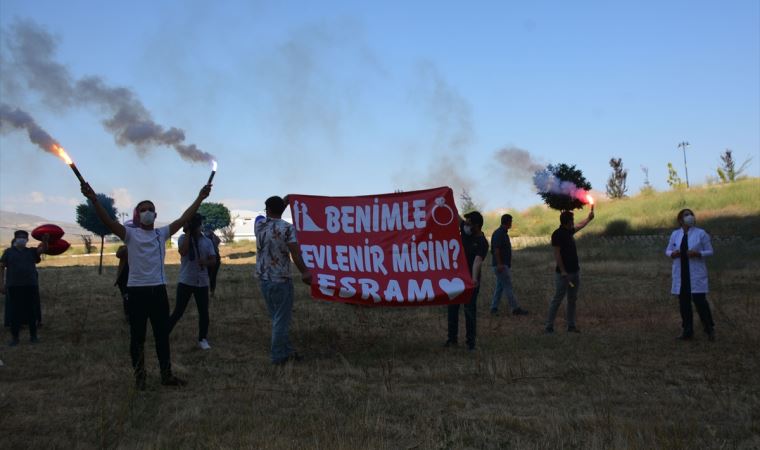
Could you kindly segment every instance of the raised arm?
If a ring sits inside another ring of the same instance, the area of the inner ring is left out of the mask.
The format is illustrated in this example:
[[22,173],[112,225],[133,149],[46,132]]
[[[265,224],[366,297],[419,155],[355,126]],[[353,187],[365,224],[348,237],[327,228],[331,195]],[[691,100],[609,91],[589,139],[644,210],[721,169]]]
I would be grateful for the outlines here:
[[586,219],[575,225],[575,232],[577,232],[584,228],[588,223],[594,219],[594,213],[593,208],[589,213]]
[[122,240],[125,240],[126,230],[124,226],[116,220],[111,218],[103,206],[98,202],[97,195],[88,183],[81,183],[81,191],[83,195],[91,201],[95,208],[97,216],[108,229]]
[[50,236],[47,233],[43,235],[41,243],[37,246],[37,250],[38,260],[40,255],[44,253],[48,250],[48,245]]
[[169,232],[170,236],[175,234],[183,225],[189,221],[198,209],[203,200],[207,198],[210,194],[211,189],[211,185],[207,183],[200,191],[197,197],[187,210],[183,213],[181,217],[169,224]]

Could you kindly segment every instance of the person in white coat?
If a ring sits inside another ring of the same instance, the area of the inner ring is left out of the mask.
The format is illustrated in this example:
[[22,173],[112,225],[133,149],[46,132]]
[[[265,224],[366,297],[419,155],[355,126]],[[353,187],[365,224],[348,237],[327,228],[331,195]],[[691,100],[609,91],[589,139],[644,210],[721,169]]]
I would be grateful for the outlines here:
[[711,341],[715,340],[714,324],[709,304],[706,298],[708,290],[708,279],[705,258],[714,254],[710,237],[703,229],[696,227],[696,219],[694,213],[689,209],[682,209],[677,216],[677,220],[680,227],[672,233],[665,254],[672,259],[672,284],[671,293],[679,297],[680,312],[682,320],[682,332],[678,339],[683,340],[689,340],[693,338],[693,322],[692,301],[696,307],[706,334]]

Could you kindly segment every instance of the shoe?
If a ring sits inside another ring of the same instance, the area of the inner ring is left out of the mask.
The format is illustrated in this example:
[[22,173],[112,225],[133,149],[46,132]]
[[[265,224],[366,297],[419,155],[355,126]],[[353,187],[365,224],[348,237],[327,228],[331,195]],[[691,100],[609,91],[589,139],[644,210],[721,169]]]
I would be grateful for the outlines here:
[[452,340],[450,339],[446,341],[443,346],[448,348],[457,346],[458,344],[457,340]]
[[18,338],[13,338],[10,342],[9,340],[8,346],[13,347],[17,346],[19,343],[19,342]]
[[494,316],[499,316],[499,312],[498,309],[491,309],[490,312],[491,315]]
[[167,376],[163,376],[161,382],[162,385],[167,386],[171,386],[182,387],[188,384],[187,383],[186,381],[177,377],[173,375],[169,375]]
[[211,347],[208,342],[207,339],[203,339],[198,342],[199,347],[204,350],[208,350],[212,348]]
[[512,315],[518,316],[519,315],[528,315],[529,313],[528,311],[518,307],[512,311]]
[[37,336],[34,336],[30,337],[30,342],[33,344],[35,344],[39,342],[39,338]]
[[569,327],[567,330],[568,333],[581,333],[579,329],[575,327]]
[[688,334],[681,334],[675,339],[678,340],[685,341],[694,339],[693,338],[693,335]]

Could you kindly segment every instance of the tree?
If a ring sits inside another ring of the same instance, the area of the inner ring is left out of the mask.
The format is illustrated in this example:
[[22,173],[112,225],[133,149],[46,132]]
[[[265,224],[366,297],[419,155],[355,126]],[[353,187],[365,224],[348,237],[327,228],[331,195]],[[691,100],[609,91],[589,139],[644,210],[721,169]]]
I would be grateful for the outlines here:
[[204,224],[209,227],[214,231],[229,226],[231,221],[231,217],[229,209],[221,203],[205,202],[200,205],[198,211],[204,218]]
[[573,165],[568,165],[563,163],[556,165],[548,165],[546,169],[536,172],[534,179],[539,194],[547,206],[556,210],[565,211],[582,208],[586,203],[574,195],[579,189],[587,191],[592,189],[591,185],[585,178],[582,172]]
[[683,185],[683,181],[682,181],[672,163],[668,162],[667,166],[668,168],[668,177],[667,181],[668,185],[672,188],[679,188]]
[[[79,204],[76,208],[76,221],[80,226],[96,235],[101,237],[101,242],[100,261],[98,273],[102,275],[103,249],[105,236],[111,234],[111,230],[105,226],[98,217],[94,206],[88,198],[87,203]],[[106,211],[111,219],[116,220],[117,210],[114,206],[114,199],[104,194],[97,194],[98,201]]]
[[741,178],[741,175],[745,170],[751,161],[751,158],[747,158],[738,169],[736,169],[734,160],[732,154],[732,150],[726,149],[724,153],[720,157],[722,164],[721,166],[717,168],[717,173],[722,183],[731,183]]
[[479,208],[469,192],[465,188],[460,195],[461,205],[461,213],[465,214],[470,212],[479,210]]
[[622,158],[611,158],[609,163],[613,171],[608,180],[606,188],[607,197],[614,199],[622,198],[626,196],[627,188],[626,184],[627,178],[627,169],[623,168]]
[[234,242],[236,231],[235,222],[239,217],[239,215],[235,215],[226,227],[221,228],[222,240],[226,243],[230,243]]

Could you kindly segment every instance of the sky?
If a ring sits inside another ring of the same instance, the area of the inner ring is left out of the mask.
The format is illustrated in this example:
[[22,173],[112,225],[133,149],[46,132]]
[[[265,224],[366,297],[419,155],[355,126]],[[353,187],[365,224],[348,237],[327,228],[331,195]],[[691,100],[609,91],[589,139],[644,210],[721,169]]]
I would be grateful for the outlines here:
[[[132,1],[128,2],[0,0],[0,104],[23,111],[65,148],[95,190],[114,197],[119,211],[130,211],[139,200],[150,199],[157,205],[158,221],[173,221],[194,199],[210,173],[209,154],[219,162],[210,201],[222,202],[231,209],[261,210],[266,197],[291,193],[337,196],[366,195],[451,185],[458,197],[465,190],[485,212],[505,208],[524,209],[541,202],[530,180],[535,167],[561,163],[577,165],[596,191],[604,192],[612,157],[621,158],[628,173],[629,194],[636,194],[647,179],[657,189],[665,191],[669,161],[685,180],[684,156],[677,143],[689,141],[686,156],[690,184],[702,184],[715,175],[724,149],[731,149],[737,162],[752,158],[746,174],[760,177],[760,1],[698,1],[372,2],[338,1]],[[25,131],[4,124],[0,134],[0,209],[73,222],[75,205],[83,201],[76,178],[65,164],[33,143]],[[131,117],[121,106],[134,114],[142,129],[126,128],[120,120]]]

